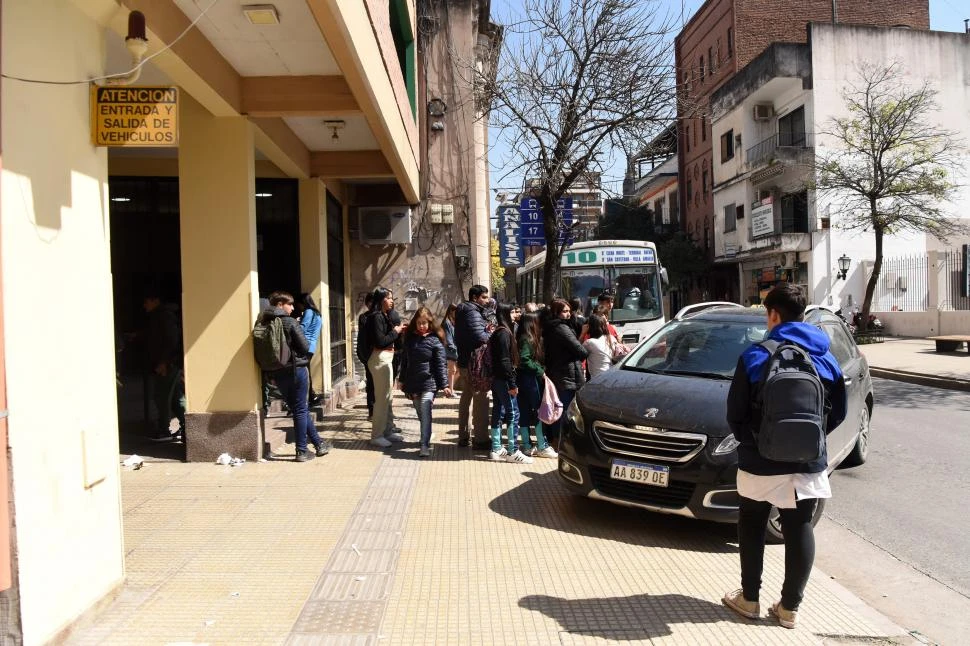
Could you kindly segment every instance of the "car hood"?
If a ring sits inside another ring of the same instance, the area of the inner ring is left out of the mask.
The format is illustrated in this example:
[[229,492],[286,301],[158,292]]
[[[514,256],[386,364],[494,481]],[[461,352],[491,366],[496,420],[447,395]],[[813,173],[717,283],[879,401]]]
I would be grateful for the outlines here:
[[643,373],[631,370],[615,369],[596,377],[577,393],[578,404],[587,424],[597,421],[660,427],[676,431],[703,433],[711,437],[723,437],[731,433],[726,421],[726,403],[731,381],[697,377]]

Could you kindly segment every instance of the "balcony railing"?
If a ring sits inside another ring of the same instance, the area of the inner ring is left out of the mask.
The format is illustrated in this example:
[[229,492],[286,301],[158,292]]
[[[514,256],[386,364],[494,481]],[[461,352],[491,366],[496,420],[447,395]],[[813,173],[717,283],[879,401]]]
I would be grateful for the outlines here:
[[777,156],[778,149],[804,149],[813,147],[812,137],[810,133],[789,133],[785,132],[772,135],[746,150],[746,164],[751,167],[766,163]]

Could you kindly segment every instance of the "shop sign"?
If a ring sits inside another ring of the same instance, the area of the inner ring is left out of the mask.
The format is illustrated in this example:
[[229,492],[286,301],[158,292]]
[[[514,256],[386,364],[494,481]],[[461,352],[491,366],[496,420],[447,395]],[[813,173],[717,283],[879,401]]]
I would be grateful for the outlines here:
[[174,147],[178,145],[178,87],[128,86],[92,86],[91,91],[91,132],[94,145],[110,147]]
[[724,250],[724,256],[727,258],[736,258],[738,251],[738,245],[731,243],[725,243]]
[[751,233],[752,237],[757,237],[774,234],[774,224],[773,205],[770,203],[757,206],[752,209],[750,218],[751,226]]
[[502,267],[520,267],[524,264],[523,250],[520,238],[521,227],[518,207],[499,207],[498,220],[499,246],[500,260]]

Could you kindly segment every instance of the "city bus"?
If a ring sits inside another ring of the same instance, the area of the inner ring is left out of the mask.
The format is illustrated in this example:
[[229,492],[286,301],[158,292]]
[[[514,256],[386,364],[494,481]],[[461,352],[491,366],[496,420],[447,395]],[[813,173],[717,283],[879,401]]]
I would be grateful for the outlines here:
[[[582,312],[585,317],[595,308],[600,294],[611,289],[614,294],[614,307],[610,318],[625,344],[634,344],[649,336],[665,323],[662,290],[668,280],[666,270],[660,265],[655,244],[651,242],[626,240],[600,240],[576,243],[567,248],[562,257],[560,286],[554,292],[565,299],[578,298],[582,305]],[[542,301],[542,280],[545,250],[528,260],[517,272],[517,295],[521,303]]]

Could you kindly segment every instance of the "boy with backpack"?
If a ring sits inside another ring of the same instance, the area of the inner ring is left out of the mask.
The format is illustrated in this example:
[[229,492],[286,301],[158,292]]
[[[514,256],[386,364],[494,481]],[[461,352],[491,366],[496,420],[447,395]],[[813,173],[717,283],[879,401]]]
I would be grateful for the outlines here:
[[785,576],[780,600],[767,610],[784,628],[794,628],[797,613],[813,564],[815,549],[812,520],[818,499],[832,497],[827,472],[826,436],[842,422],[846,414],[846,389],[840,366],[829,350],[829,337],[816,326],[802,322],[807,301],[800,287],[785,283],[774,287],[765,298],[768,332],[765,341],[750,346],[740,356],[728,396],[727,421],[738,443],[737,490],[740,498],[738,528],[742,588],[726,594],[721,601],[744,618],[760,619],[759,600],[767,524],[773,505],[779,510],[785,541]]
[[[308,411],[308,392],[309,384],[308,361],[309,345],[299,322],[293,316],[294,298],[286,292],[274,292],[269,297],[270,307],[261,312],[254,327],[253,333],[255,357],[262,370],[266,371],[276,383],[287,402],[293,417],[296,448],[296,462],[305,462],[328,453],[331,446],[319,436]],[[313,444],[315,451],[308,451],[308,439]]]

